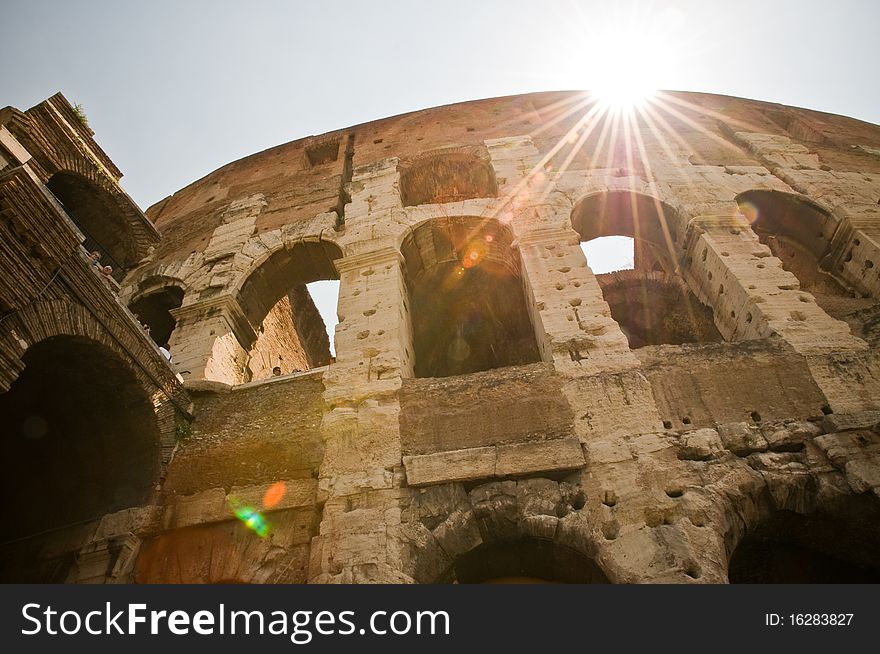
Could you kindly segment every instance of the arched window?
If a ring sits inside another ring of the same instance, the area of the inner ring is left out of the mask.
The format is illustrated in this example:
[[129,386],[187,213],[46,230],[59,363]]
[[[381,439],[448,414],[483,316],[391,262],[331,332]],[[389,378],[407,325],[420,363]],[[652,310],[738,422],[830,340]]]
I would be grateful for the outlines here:
[[408,234],[401,247],[406,267],[406,279],[409,293],[415,377],[440,377],[463,374],[506,366],[538,362],[540,358],[524,295],[519,254],[513,246],[511,231],[494,220],[471,217],[452,217],[422,223]]
[[[626,191],[611,191],[588,196],[575,206],[571,219],[573,227],[581,237],[588,263],[593,267],[598,260],[597,278],[613,318],[620,326],[633,349],[649,345],[719,342],[723,340],[714,323],[712,310],[701,303],[690,291],[678,272],[678,235],[683,222],[675,210],[652,197]],[[630,265],[614,265],[614,261],[627,264],[626,257],[632,257]]]
[[147,326],[151,337],[157,345],[161,346],[167,344],[176,325],[176,319],[172,316],[171,310],[181,307],[184,296],[184,290],[177,286],[167,286],[158,290],[150,292],[139,297],[130,306],[131,310],[143,324]]
[[406,206],[455,202],[467,199],[493,197],[497,196],[497,185],[493,169],[488,160],[470,152],[445,152],[426,156],[400,167],[400,188],[402,203]]
[[866,498],[854,498],[844,506],[847,510],[838,515],[818,514],[801,514],[788,511],[777,511],[744,536],[730,557],[728,573],[729,583],[880,583],[880,511]]
[[0,420],[5,460],[9,461],[0,481],[0,488],[9,513],[0,531],[0,576],[4,582],[64,582],[76,552],[70,552],[90,522],[99,520],[105,514],[144,503],[155,484],[159,469],[160,439],[152,403],[129,367],[106,347],[83,337],[57,336],[31,346],[23,356],[25,367],[8,391],[0,395]]
[[[273,375],[273,370],[279,368],[281,374],[327,365],[331,360],[330,340],[327,327],[318,306],[334,306],[338,293],[338,283],[311,286],[315,282],[339,280],[333,261],[341,257],[340,249],[331,243],[323,242],[304,242],[273,254],[249,276],[238,293],[238,301],[256,335],[256,340],[248,348],[251,379],[264,379]],[[316,299],[310,293],[310,288],[316,291]]]
[[83,245],[89,252],[97,251],[101,254],[100,264],[112,266],[114,279],[121,281],[126,271],[136,263],[138,259],[133,238],[126,222],[119,214],[118,208],[109,194],[85,178],[75,173],[61,172],[55,174],[48,180],[47,185],[85,237]]
[[854,293],[848,284],[828,270],[823,269],[823,262],[831,249],[831,241],[837,225],[827,212],[804,198],[776,191],[755,190],[740,194],[736,199],[741,211],[762,243],[769,247],[774,256],[780,259],[784,269],[795,275],[800,283],[801,289],[811,293],[822,308],[835,304],[834,298],[854,298]]
[[628,237],[633,239],[633,264],[629,267],[643,271],[660,271],[671,273],[678,269],[677,240],[680,219],[674,209],[652,197],[627,191],[609,191],[588,196],[579,202],[573,210],[571,218],[572,227],[580,236],[583,243],[606,237]]

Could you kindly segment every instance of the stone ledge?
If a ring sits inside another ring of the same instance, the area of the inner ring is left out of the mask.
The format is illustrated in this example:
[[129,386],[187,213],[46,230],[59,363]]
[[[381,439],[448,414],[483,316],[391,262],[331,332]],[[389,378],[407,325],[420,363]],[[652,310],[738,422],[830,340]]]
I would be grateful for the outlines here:
[[403,457],[408,485],[414,487],[443,483],[531,474],[543,472],[572,470],[583,467],[586,463],[581,445],[576,438],[562,439],[463,449],[424,455]]

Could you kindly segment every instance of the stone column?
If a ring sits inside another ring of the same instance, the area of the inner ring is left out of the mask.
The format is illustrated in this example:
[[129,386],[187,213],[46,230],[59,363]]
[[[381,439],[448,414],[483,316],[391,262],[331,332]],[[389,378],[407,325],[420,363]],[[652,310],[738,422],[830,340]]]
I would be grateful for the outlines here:
[[638,366],[638,361],[630,350],[626,337],[613,319],[595,276],[590,269],[580,245],[579,235],[570,228],[553,227],[532,229],[519,237],[528,304],[532,310],[535,330],[543,360],[554,362],[557,371],[577,375],[627,370]]
[[325,501],[319,535],[313,539],[309,576],[311,582],[400,582],[409,580],[396,571],[402,569],[395,539],[388,534],[400,521],[401,505],[408,492],[400,489],[403,477],[398,416],[400,409],[397,393],[401,385],[401,376],[412,375],[412,351],[405,285],[398,251],[386,247],[349,256],[335,262],[341,279],[338,307],[339,323],[336,330],[337,359],[324,375],[326,411],[321,427],[326,449],[319,480],[320,498]]
[[776,333],[801,354],[819,354],[844,350],[864,350],[865,343],[852,336],[846,324],[832,318],[817,305],[812,295],[801,290],[797,277],[782,268],[782,264],[752,231],[746,218],[734,209],[729,214],[698,217],[691,221],[691,231],[687,244],[687,273],[693,290],[700,299],[714,308],[716,325],[727,340],[735,341],[766,337]]
[[254,342],[255,335],[237,302],[231,296],[225,295],[220,297],[183,306],[170,312],[178,322],[169,340],[175,367],[186,381],[216,381],[232,385],[246,382],[247,352],[246,346]]

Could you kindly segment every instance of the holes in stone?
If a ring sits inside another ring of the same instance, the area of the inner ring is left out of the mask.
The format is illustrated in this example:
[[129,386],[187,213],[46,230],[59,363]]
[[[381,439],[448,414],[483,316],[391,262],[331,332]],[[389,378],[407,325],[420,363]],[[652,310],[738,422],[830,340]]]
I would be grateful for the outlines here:
[[864,267],[868,269],[875,267],[873,261],[869,260],[866,260],[864,263]]
[[685,575],[693,579],[699,579],[701,576],[701,572],[700,568],[695,566],[690,566],[685,571]]
[[830,405],[826,404],[821,407],[821,412],[825,415],[829,415],[833,414],[833,411]]
[[374,309],[369,309],[365,311],[364,310],[363,314],[366,318],[367,317],[374,315],[376,312],[376,310]]
[[760,423],[762,420],[760,413],[756,411],[751,411],[750,416],[751,420],[756,423]]
[[751,313],[747,313],[746,318],[746,323],[751,323],[753,319],[753,317]]
[[583,509],[586,503],[586,497],[585,493],[581,490],[579,490],[572,499],[571,505],[574,510],[579,510]]
[[605,490],[604,493],[602,502],[604,506],[613,507],[617,504],[617,498],[616,493],[612,490]]
[[857,237],[853,242],[855,246],[859,246],[860,245],[860,241]]
[[706,261],[707,257],[707,248],[704,248],[702,252],[701,259],[702,261]]
[[736,318],[736,314],[734,310],[731,310],[730,313],[730,317],[732,318]]
[[710,270],[707,274],[707,277],[709,281],[712,281],[713,277],[713,274]]
[[844,263],[848,263],[852,261],[853,255],[853,251],[849,250],[844,260]]
[[682,416],[681,422],[686,425],[690,425],[691,424],[691,420],[689,416],[684,416],[683,418]]
[[761,263],[758,263],[756,268],[763,269],[765,268],[765,264]]
[[582,302],[583,301],[579,298],[574,298],[569,300],[569,304],[574,307],[580,306]]
[[683,489],[677,487],[673,487],[675,488],[670,488],[665,491],[667,496],[671,498],[679,498],[683,496]]
[[672,421],[668,420],[664,420],[663,423],[663,427],[666,429],[672,429],[673,425]]
[[729,256],[729,253],[725,251],[722,251],[720,256],[727,257]]
[[799,295],[799,300],[804,303],[808,303],[810,302],[810,298],[807,296],[801,295],[800,297]]
[[377,139],[376,138],[373,142],[373,144],[379,144],[383,143],[383,139],[381,138]]
[[719,287],[719,295],[723,295],[724,293],[724,286],[722,283]]

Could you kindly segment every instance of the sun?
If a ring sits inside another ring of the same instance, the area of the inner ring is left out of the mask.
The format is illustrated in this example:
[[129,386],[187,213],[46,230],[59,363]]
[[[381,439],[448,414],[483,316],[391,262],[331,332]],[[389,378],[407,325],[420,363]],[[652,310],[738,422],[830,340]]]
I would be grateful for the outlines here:
[[592,93],[602,109],[609,113],[630,113],[644,107],[656,93],[656,89],[635,83],[625,79],[621,79],[605,86],[594,89]]
[[657,13],[647,10],[633,13],[611,12],[603,16],[596,16],[594,22],[585,31],[578,58],[584,87],[589,89],[602,108],[609,112],[630,112],[647,104],[658,89],[668,82],[680,67],[681,39],[679,33],[682,16],[669,9]]

